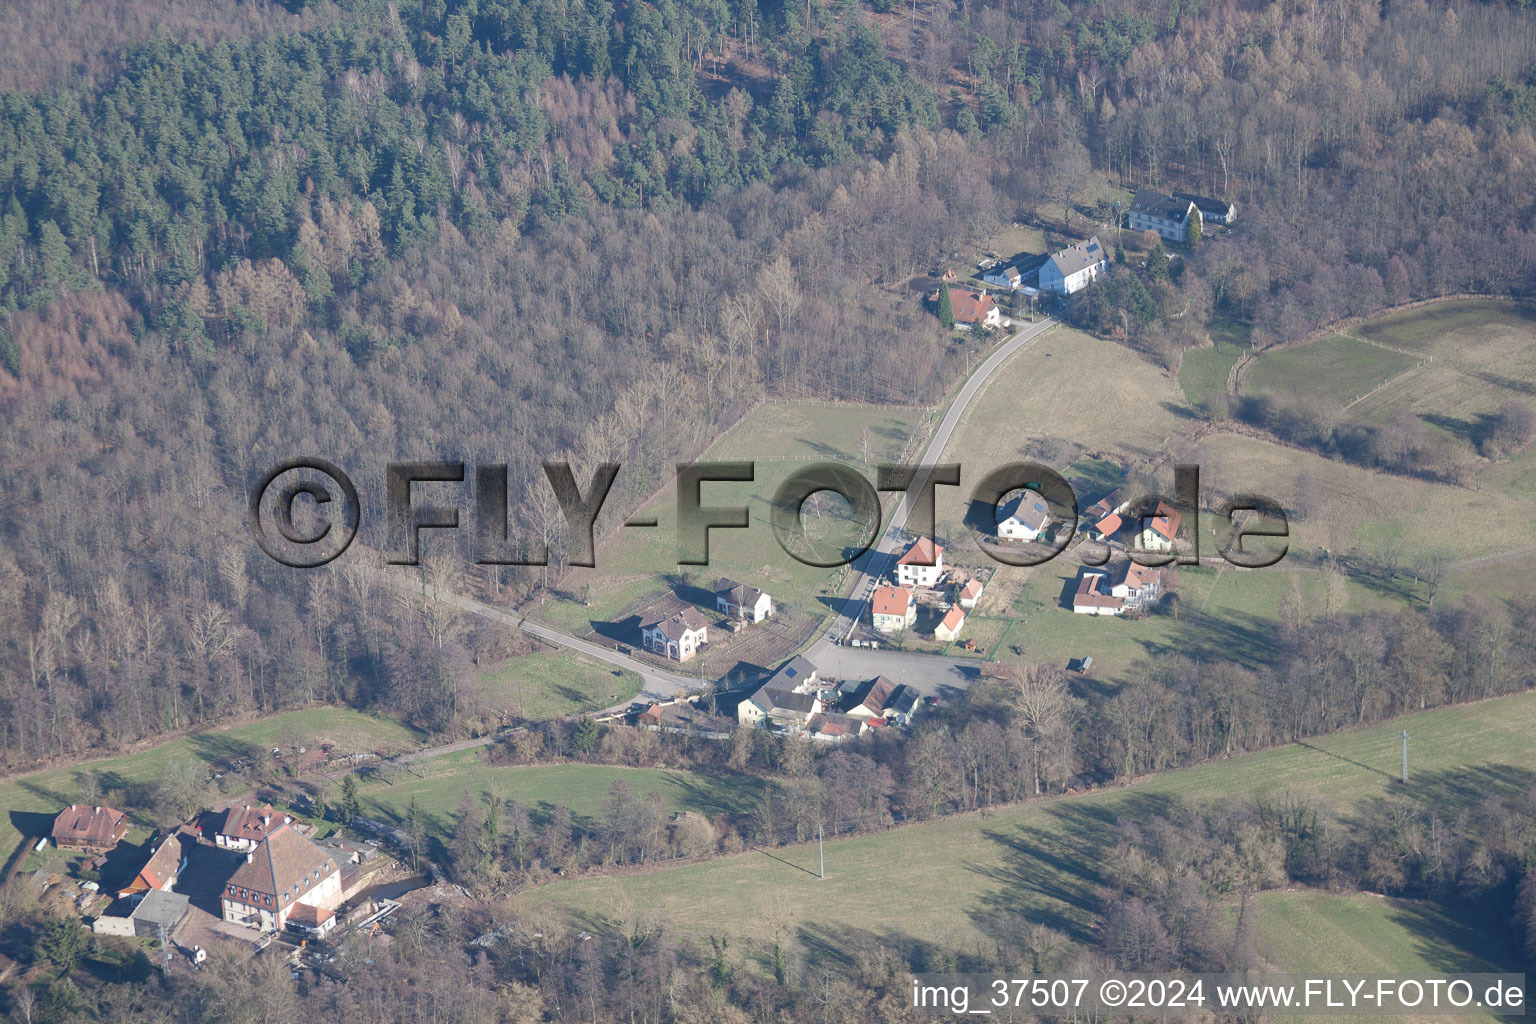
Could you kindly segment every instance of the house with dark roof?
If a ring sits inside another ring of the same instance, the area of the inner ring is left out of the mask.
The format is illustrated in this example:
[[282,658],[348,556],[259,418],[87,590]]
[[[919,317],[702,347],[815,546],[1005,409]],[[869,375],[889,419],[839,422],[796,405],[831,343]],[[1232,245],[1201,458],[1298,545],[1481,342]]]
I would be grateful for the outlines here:
[[1179,198],[1144,187],[1137,190],[1127,214],[1127,226],[1133,231],[1155,231],[1166,240],[1181,243],[1187,242],[1190,219],[1201,217],[1200,211],[1191,199]]
[[692,659],[707,642],[707,624],[702,614],[691,606],[669,616],[655,616],[642,620],[641,627],[642,641],[645,649],[674,661],[684,662]]
[[258,807],[247,804],[230,806],[219,818],[214,827],[216,845],[222,848],[237,850],[252,850],[275,829],[291,822],[291,817],[276,813],[270,804]]
[[128,831],[128,821],[124,812],[103,805],[71,804],[56,816],[50,835],[56,847],[102,854],[115,848]]
[[818,688],[819,674],[815,665],[802,656],[797,655],[785,663],[756,691],[738,705],[737,715],[740,725],[755,727],[777,726],[788,729],[803,729],[811,716],[823,710]]
[[1108,254],[1097,237],[1093,236],[1088,240],[1074,244],[1052,255],[1040,268],[1038,277],[1040,290],[1052,292],[1064,296],[1073,294],[1092,283],[1098,276],[1108,270]]
[[757,623],[773,614],[773,603],[770,595],[758,588],[739,583],[722,577],[716,583],[714,589],[717,610],[723,614],[746,623]]
[[846,697],[841,712],[856,718],[870,719],[880,717],[889,703],[892,695],[898,687],[898,683],[880,674]]
[[340,873],[335,857],[285,823],[277,828],[254,849],[246,853],[245,860],[227,882],[222,896],[223,920],[266,931],[281,931],[296,908],[302,905],[332,910],[343,900]]
[[920,537],[911,544],[897,562],[897,583],[904,587],[936,587],[943,574],[943,547],[927,537]]
[[1048,506],[1044,498],[1035,491],[1026,489],[998,509],[996,530],[999,541],[1018,543],[1033,541],[1043,533],[1050,519]]
[[1176,191],[1173,195],[1175,199],[1192,201],[1201,214],[1202,222],[1228,226],[1235,222],[1237,215],[1235,205],[1225,200]]
[[921,704],[921,693],[909,684],[901,684],[891,695],[883,716],[888,721],[903,725],[908,724],[917,712]]

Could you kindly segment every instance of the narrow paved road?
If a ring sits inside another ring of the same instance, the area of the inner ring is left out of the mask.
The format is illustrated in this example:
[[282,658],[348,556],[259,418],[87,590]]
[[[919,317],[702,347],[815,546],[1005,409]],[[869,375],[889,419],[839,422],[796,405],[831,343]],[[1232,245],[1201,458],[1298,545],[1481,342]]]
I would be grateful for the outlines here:
[[[814,663],[820,665],[823,659],[852,633],[864,604],[879,579],[887,573],[905,546],[903,535],[909,512],[908,494],[921,494],[934,465],[938,463],[968,406],[992,374],[1006,361],[1059,322],[1053,315],[1028,325],[997,347],[970,376],[959,390],[934,433],[921,459],[918,478],[897,503],[886,528],[867,560],[863,571],[855,581],[841,613],[834,619],[829,628],[804,654]],[[935,656],[909,654],[904,656],[915,666]]]
[[436,599],[466,612],[511,626],[553,644],[564,646],[594,659],[640,675],[643,681],[643,695],[664,699],[706,688],[710,681],[669,671],[611,649],[533,622],[490,605],[447,591],[430,592],[426,584],[401,573],[376,569],[376,577],[392,588],[420,597],[424,600]]

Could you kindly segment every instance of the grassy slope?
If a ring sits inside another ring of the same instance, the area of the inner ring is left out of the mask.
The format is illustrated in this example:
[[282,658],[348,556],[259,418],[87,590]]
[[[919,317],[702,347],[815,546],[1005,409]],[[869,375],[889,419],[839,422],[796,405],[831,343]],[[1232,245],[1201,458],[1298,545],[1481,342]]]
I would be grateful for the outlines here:
[[721,574],[765,588],[780,602],[797,604],[806,612],[820,617],[828,608],[819,598],[830,596],[840,585],[841,571],[804,566],[783,552],[775,539],[769,523],[770,500],[779,485],[788,475],[818,459],[849,462],[873,482],[873,469],[864,466],[858,452],[863,429],[871,431],[871,463],[897,460],[923,412],[912,408],[795,402],[765,403],[722,436],[703,456],[704,460],[758,460],[755,480],[748,483],[705,483],[701,496],[705,506],[748,506],[752,522],[747,530],[711,530],[708,567],[677,566],[676,490],[670,485],[634,518],[656,517],[659,528],[621,530],[599,549],[596,569],[570,571],[563,588],[574,595],[591,585],[590,608],[575,601],[554,599],[534,611],[535,616],[567,629],[585,631],[594,623],[616,620],[640,598],[662,592],[679,581],[684,568],[690,569],[695,585],[708,585]]
[[[1523,739],[1536,721],[1536,692],[1481,704],[1433,711],[1317,740],[1156,776],[1131,787],[920,824],[827,844],[828,878],[817,882],[815,846],[743,854],[683,868],[619,879],[592,879],[546,886],[527,895],[531,904],[565,909],[590,926],[600,926],[620,887],[624,898],[688,932],[763,938],[765,926],[760,913],[771,894],[782,892],[798,907],[809,936],[833,937],[849,929],[954,942],[967,946],[985,942],[1000,915],[1019,911],[1079,938],[1088,936],[1099,878],[1093,867],[1106,843],[1113,842],[1117,817],[1130,813],[1154,813],[1170,796],[1227,800],[1235,795],[1284,791],[1324,798],[1346,808],[1396,792],[1442,805],[1474,799],[1485,792],[1529,786],[1536,777],[1536,748]],[[1394,781],[1400,754],[1399,729],[1411,732],[1414,785],[1404,792]]]
[[1419,360],[1337,333],[1302,346],[1262,353],[1243,374],[1241,388],[1243,393],[1252,395],[1265,394],[1287,399],[1313,399],[1331,408],[1340,407],[1416,365]]
[[265,748],[298,740],[303,745],[332,744],[343,751],[401,751],[419,746],[419,740],[409,729],[393,721],[343,709],[323,708],[288,713],[244,725],[192,735],[134,754],[31,774],[0,782],[0,857],[8,857],[24,834],[37,834],[44,816],[50,816],[79,796],[78,775],[97,774],[103,792],[129,784],[154,780],[172,764],[189,759],[210,763],[242,752],[246,747]]
[[482,672],[476,682],[477,696],[486,706],[530,720],[542,721],[604,708],[634,697],[641,690],[641,679],[637,673],[615,669],[579,655],[564,652],[540,651],[507,659]]

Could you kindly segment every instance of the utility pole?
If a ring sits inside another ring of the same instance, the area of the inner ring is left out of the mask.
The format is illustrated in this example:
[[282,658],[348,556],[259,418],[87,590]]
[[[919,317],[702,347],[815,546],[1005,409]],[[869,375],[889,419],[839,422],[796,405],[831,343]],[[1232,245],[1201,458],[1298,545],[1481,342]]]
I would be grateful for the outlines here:
[[1401,731],[1400,734],[1402,738],[1402,762],[1401,781],[1403,785],[1408,785],[1408,746],[1409,734],[1405,731]]
[[818,846],[820,862],[820,879],[824,881],[825,875],[824,846],[822,824],[818,821]]

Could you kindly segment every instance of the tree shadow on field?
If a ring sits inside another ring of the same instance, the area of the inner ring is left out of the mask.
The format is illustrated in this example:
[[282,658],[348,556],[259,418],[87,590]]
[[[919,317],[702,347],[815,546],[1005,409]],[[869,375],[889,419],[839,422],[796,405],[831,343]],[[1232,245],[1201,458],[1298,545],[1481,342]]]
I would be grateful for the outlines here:
[[1319,753],[1389,779],[1397,778],[1380,768],[1368,765],[1341,754],[1324,749],[1306,741],[1298,740],[1296,745]]
[[1389,918],[1413,935],[1413,950],[1432,970],[1449,973],[1487,971],[1490,966],[1499,970],[1517,972],[1524,968],[1516,951],[1520,946],[1520,938],[1501,915],[1479,912],[1478,908],[1452,898],[1443,903],[1436,901],[1396,901]]
[[[908,933],[888,930],[877,931],[849,926],[815,922],[800,924],[796,938],[812,963],[837,967],[840,973],[858,972],[862,966],[879,964],[885,951],[894,952],[911,971],[918,973],[960,970],[986,970],[982,960]],[[959,964],[955,961],[956,954],[964,958]]]
[[1107,851],[1119,841],[1123,822],[1166,816],[1176,800],[1165,795],[1126,793],[1113,800],[1102,799],[1051,804],[1041,808],[1048,823],[982,830],[985,837],[1002,848],[1001,864],[966,864],[968,869],[997,884],[992,890],[977,892],[977,906],[970,913],[974,926],[1000,943],[1017,944],[1028,926],[1041,923],[1079,943],[1093,942],[1100,890],[1106,880],[1097,868]]

